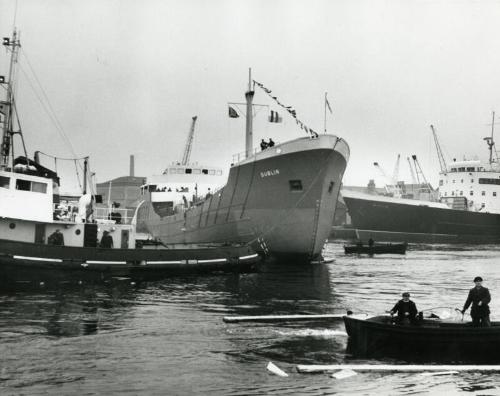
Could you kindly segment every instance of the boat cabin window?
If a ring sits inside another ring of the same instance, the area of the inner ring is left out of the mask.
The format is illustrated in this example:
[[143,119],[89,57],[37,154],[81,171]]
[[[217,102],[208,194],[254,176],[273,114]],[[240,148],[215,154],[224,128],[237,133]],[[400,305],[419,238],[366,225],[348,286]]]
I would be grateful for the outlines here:
[[151,192],[155,192],[157,188],[157,186],[155,185],[149,185],[148,187],[148,191]]
[[451,172],[457,172],[457,169],[455,168],[451,168]]
[[220,176],[221,174],[222,176],[222,170],[218,170],[217,169],[216,174]]
[[177,173],[176,169],[174,168],[170,168],[169,171],[170,174],[174,174]]
[[482,191],[481,195],[484,196],[486,195],[486,192],[484,191]]
[[10,177],[0,176],[0,188],[4,188],[8,189],[9,187],[10,181]]
[[193,174],[201,174],[201,170],[199,169],[193,169]]
[[459,167],[458,170],[458,172],[465,172],[465,169],[467,168],[463,167]]
[[29,191],[31,191],[31,182],[26,180],[18,179],[16,181],[16,190]]
[[183,174],[185,173],[185,169],[183,168],[177,168],[177,173],[179,174]]
[[500,185],[500,179],[486,178],[479,178],[479,184],[489,184]]
[[493,192],[493,196],[496,197],[497,195],[497,193],[495,192]]
[[443,186],[443,180],[439,180],[439,186]]
[[473,196],[473,191],[470,191],[470,196]]
[[47,193],[47,185],[46,183],[36,182],[34,181],[30,184],[32,184],[32,191],[34,192],[45,193],[43,194]]
[[208,169],[202,169],[202,173],[204,174],[208,174]]
[[192,169],[190,168],[186,168],[185,171],[186,174],[191,174],[192,173]]
[[476,171],[475,170],[475,168],[473,167],[467,167],[467,171],[472,172]]
[[290,191],[302,191],[303,189],[301,180],[289,180]]
[[209,170],[209,175],[215,175],[215,170]]
[[20,179],[16,179],[16,189],[18,190],[25,191],[29,191],[42,193],[46,193],[47,191],[47,184],[45,183],[38,182]]

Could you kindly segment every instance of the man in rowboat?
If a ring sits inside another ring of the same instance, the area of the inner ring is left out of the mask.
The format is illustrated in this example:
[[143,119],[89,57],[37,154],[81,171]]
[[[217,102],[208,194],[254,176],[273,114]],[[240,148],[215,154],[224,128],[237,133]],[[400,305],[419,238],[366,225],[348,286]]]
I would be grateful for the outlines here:
[[473,326],[478,327],[487,327],[491,326],[490,320],[489,318],[490,310],[488,305],[491,300],[491,297],[488,289],[482,286],[483,279],[479,276],[474,278],[475,287],[470,290],[462,311],[463,315],[472,303],[471,314],[473,322]]
[[397,322],[401,324],[409,324],[407,323],[415,324],[417,321],[417,317],[418,311],[415,303],[410,300],[410,293],[405,291],[402,295],[403,298],[397,302],[390,312],[391,316],[397,313]]

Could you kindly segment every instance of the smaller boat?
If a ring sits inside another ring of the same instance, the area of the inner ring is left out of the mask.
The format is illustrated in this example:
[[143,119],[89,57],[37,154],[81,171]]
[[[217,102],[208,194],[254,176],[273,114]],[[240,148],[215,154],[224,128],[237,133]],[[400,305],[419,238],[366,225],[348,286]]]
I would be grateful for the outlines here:
[[461,320],[451,319],[451,315],[437,315],[432,311],[428,317],[420,317],[415,324],[398,324],[393,316],[386,315],[376,316],[363,319],[349,313],[343,318],[349,339],[349,347],[354,354],[363,355],[390,355],[393,351],[400,355],[406,353],[413,358],[426,356],[430,354],[446,359],[477,356],[483,359],[493,358],[499,361],[498,351],[500,347],[500,322],[491,322],[491,327],[474,327],[471,322],[463,322],[463,315]]
[[404,243],[373,244],[372,246],[368,245],[357,244],[355,245],[345,245],[344,248],[345,254],[367,254],[371,255],[376,254],[406,254],[407,244],[405,241]]

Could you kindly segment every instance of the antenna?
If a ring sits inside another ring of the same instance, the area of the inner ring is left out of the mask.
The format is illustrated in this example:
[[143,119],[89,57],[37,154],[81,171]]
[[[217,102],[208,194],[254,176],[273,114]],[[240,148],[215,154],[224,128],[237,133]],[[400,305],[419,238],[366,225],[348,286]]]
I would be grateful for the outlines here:
[[437,153],[441,171],[443,173],[447,172],[447,167],[445,159],[438,140],[437,134],[433,125],[430,125],[433,135]]

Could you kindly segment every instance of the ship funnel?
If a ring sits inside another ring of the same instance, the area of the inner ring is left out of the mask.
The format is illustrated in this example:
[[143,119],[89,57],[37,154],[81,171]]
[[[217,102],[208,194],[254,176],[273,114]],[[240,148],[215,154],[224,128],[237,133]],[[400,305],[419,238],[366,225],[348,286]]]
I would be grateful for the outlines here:
[[135,172],[134,155],[130,155],[130,169],[129,176],[133,177],[135,176]]

